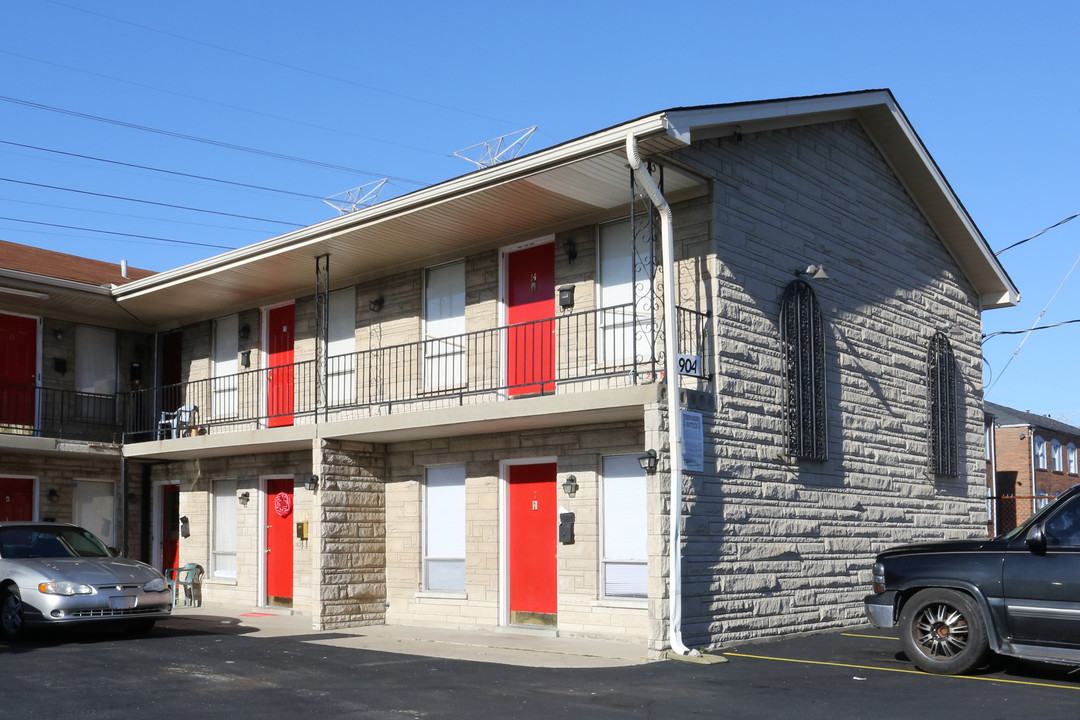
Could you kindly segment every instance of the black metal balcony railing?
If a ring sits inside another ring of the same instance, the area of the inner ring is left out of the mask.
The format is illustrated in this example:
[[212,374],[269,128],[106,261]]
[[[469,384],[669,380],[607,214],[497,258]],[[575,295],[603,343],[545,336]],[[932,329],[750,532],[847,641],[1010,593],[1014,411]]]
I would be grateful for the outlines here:
[[[663,366],[663,330],[659,323],[625,305],[439,338],[431,338],[327,358],[321,373],[313,360],[136,391],[121,396],[101,395],[18,386],[0,386],[0,432],[91,440],[136,442],[206,432],[221,432],[348,419],[529,396],[583,391],[651,382]],[[678,352],[704,358],[705,314],[680,307],[678,315]]]
[[102,442],[119,442],[125,425],[127,398],[122,396],[53,389],[36,386],[0,383],[0,434],[10,434]]

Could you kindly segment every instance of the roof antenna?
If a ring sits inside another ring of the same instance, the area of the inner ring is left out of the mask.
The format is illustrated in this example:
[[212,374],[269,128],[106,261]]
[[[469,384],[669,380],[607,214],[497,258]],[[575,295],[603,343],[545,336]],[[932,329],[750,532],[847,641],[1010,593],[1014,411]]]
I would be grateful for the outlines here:
[[381,191],[389,179],[384,178],[379,180],[348,190],[325,199],[324,202],[337,210],[340,215],[345,215],[375,204]]
[[504,161],[516,158],[536,130],[538,126],[531,127],[511,133],[456,151],[454,155],[475,164],[479,168],[489,167]]

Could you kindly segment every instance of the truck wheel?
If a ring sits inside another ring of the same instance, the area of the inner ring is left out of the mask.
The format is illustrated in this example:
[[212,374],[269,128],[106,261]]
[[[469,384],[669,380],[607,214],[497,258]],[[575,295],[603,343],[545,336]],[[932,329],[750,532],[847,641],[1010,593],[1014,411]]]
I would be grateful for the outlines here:
[[980,610],[975,600],[965,593],[946,589],[927,589],[916,593],[904,606],[900,618],[901,643],[906,654],[917,667],[926,672],[938,674],[961,674],[969,672],[985,662],[989,654],[986,629]]

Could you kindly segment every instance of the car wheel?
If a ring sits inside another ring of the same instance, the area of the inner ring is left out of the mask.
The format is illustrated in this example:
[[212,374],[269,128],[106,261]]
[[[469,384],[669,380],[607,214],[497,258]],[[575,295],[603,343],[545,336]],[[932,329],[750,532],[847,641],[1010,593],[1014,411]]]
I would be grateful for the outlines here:
[[18,587],[10,586],[0,591],[0,629],[7,640],[14,640],[21,636],[25,629],[24,609]]
[[916,593],[905,605],[900,618],[901,641],[904,651],[916,666],[926,672],[940,674],[964,674],[983,664],[989,655],[986,629],[981,612],[975,600],[965,593],[944,589],[928,589]]

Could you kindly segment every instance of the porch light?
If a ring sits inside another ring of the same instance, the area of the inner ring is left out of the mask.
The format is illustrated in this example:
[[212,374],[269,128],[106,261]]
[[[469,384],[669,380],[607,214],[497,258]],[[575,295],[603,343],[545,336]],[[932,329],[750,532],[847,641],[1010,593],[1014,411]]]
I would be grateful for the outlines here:
[[803,270],[797,270],[793,272],[797,276],[809,276],[815,280],[826,280],[830,279],[825,270],[822,264],[810,264]]
[[381,295],[369,301],[369,308],[371,312],[379,312],[382,308],[384,304],[384,297]]
[[579,487],[577,480],[575,475],[572,474],[567,476],[566,480],[562,483],[562,487],[567,496],[571,498],[574,498]]
[[573,264],[576,259],[578,254],[575,242],[572,237],[568,237],[564,240],[563,248],[568,260],[569,264]]
[[306,490],[310,491],[314,491],[318,488],[319,479],[317,475],[311,475],[304,480],[304,486]]
[[650,475],[654,474],[658,466],[658,456],[655,450],[650,449],[643,455],[638,457],[638,461],[640,466],[646,473]]
[[245,491],[238,496],[238,500],[241,505],[246,507],[250,501],[250,491]]
[[60,493],[57,489],[53,488],[48,491],[47,497],[50,502],[55,502],[59,501],[60,497]]

